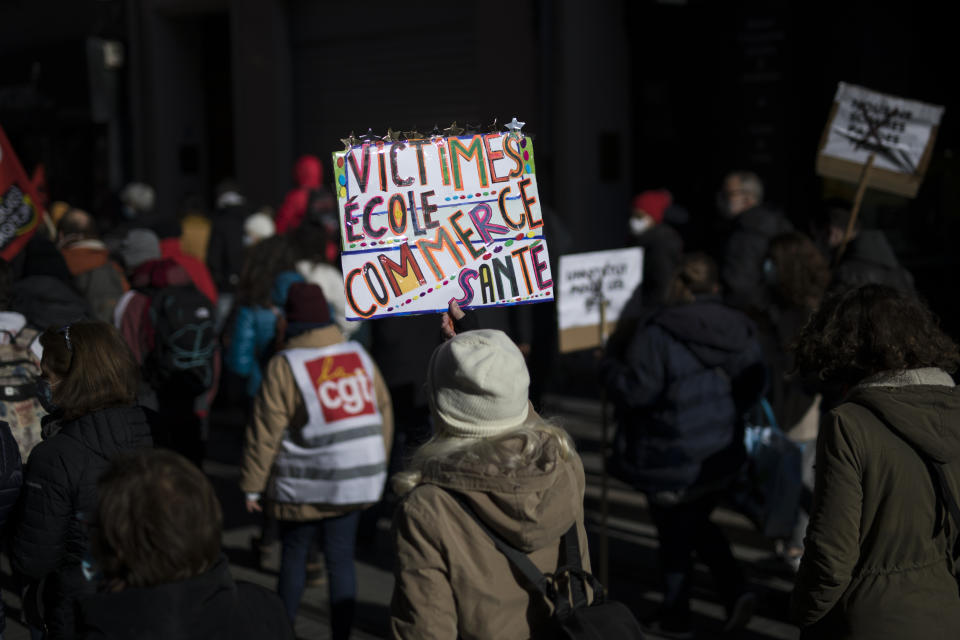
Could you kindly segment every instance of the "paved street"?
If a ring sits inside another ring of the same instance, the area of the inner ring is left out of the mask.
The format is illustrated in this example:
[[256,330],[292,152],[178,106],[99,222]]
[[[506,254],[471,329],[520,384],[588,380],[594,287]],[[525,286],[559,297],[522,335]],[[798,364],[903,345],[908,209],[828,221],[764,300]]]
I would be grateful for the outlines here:
[[[612,597],[626,603],[641,617],[657,607],[656,534],[642,497],[616,481],[611,481],[608,527],[609,586]],[[249,540],[259,532],[256,518],[242,510],[242,496],[237,485],[241,433],[235,416],[221,416],[221,421],[214,426],[206,470],[215,485],[225,510],[224,552],[229,556],[235,577],[274,588],[276,579],[276,565],[261,571]],[[788,575],[774,575],[760,570],[758,564],[771,553],[771,546],[753,530],[747,519],[722,508],[714,516],[735,543],[735,555],[747,565],[749,580],[761,599],[758,614],[738,637],[749,640],[797,638],[797,630],[784,622],[791,582]],[[545,412],[570,431],[576,440],[587,472],[586,506],[592,556],[596,573],[601,544],[600,406],[598,402],[555,396],[548,398]],[[372,543],[358,551],[359,602],[355,636],[356,640],[387,637],[392,580],[390,550],[389,521],[385,516],[378,521]],[[724,615],[705,567],[698,565],[693,609],[704,638],[719,637]],[[325,586],[309,587],[302,603],[296,627],[298,638],[317,640],[329,638],[328,615]],[[3,597],[8,609],[6,640],[25,640],[30,636],[19,622],[19,600],[10,589],[9,568],[4,560]]]

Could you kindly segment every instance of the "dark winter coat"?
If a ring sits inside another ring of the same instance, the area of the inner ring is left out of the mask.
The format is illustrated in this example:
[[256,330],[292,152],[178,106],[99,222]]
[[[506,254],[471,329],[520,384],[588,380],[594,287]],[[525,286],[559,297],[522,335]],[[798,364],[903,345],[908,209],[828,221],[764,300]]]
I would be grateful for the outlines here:
[[21,279],[15,282],[11,309],[24,315],[32,325],[39,327],[59,327],[72,322],[94,318],[93,313],[85,299],[70,285],[55,277],[47,275],[33,275]]
[[0,420],[0,535],[5,531],[8,517],[17,501],[23,480],[22,465],[18,445],[7,422]]
[[878,230],[863,230],[848,245],[834,273],[832,287],[854,288],[867,284],[881,284],[893,287],[899,290],[909,292],[914,290],[913,276],[900,265],[892,248],[883,232]]
[[886,376],[855,388],[821,427],[817,445],[816,480],[814,502],[792,603],[794,619],[803,629],[802,637],[840,639],[916,638],[943,640],[960,638],[960,597],[949,556],[958,535],[956,522],[943,527],[944,508],[936,493],[933,478],[917,451],[942,464],[952,496],[960,500],[960,394],[949,375],[938,369],[917,369]]
[[36,446],[31,454],[25,477],[12,544],[13,567],[31,581],[46,579],[43,596],[50,638],[74,638],[74,606],[79,597],[93,591],[93,584],[84,579],[80,565],[88,551],[87,522],[97,506],[97,481],[117,454],[154,445],[151,428],[144,410],[137,407],[120,407],[101,410],[63,424],[58,432]]
[[244,224],[251,211],[247,205],[232,205],[219,211],[213,221],[207,253],[207,266],[219,292],[233,292],[239,280],[239,275],[243,265],[245,255],[244,236]]
[[733,230],[728,237],[723,254],[721,269],[721,278],[725,289],[726,299],[728,303],[738,308],[747,310],[764,308],[766,288],[763,276],[763,264],[772,238],[793,229],[792,225],[782,212],[759,205],[743,212],[736,217]]
[[282,603],[276,594],[258,585],[234,581],[230,574],[226,559],[222,558],[214,567],[204,574],[178,582],[142,588],[133,588],[111,593],[101,593],[87,599],[80,605],[78,637],[87,640],[259,640],[268,639],[293,640],[294,635]]
[[683,252],[683,241],[679,233],[668,224],[660,223],[646,231],[635,239],[635,245],[643,248],[643,278],[640,287],[628,303],[628,307],[636,305],[649,309],[664,305],[677,270],[681,263]]
[[719,487],[735,474],[745,458],[739,418],[763,391],[765,371],[754,325],[745,315],[710,298],[698,302],[665,308],[639,327],[628,347],[623,361],[606,360],[601,374],[617,409],[619,426],[615,444],[616,453],[614,464],[617,475],[647,493],[671,493],[678,497],[695,490]]

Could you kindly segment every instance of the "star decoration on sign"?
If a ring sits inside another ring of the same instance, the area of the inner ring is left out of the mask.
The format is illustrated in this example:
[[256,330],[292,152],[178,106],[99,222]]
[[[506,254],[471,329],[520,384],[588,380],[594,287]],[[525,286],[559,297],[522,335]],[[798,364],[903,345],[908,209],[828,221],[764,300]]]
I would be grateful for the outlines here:
[[359,141],[355,138],[353,130],[351,131],[348,137],[340,140],[343,142],[345,147],[344,151],[349,152],[354,144]]
[[524,122],[520,122],[514,117],[511,122],[503,125],[508,129],[514,134],[519,134],[521,129],[526,123]]
[[498,125],[498,120],[496,117],[491,124],[488,127],[490,133],[498,133],[500,129]]
[[467,122],[469,123],[465,123],[465,135],[474,135],[480,132],[483,126],[479,123],[471,123]]
[[373,133],[371,128],[368,128],[368,131],[359,138],[365,142],[375,142],[381,139]]
[[416,126],[415,125],[412,131],[407,131],[403,132],[404,137],[408,140],[424,139],[428,137],[416,130]]
[[446,137],[455,137],[463,133],[464,129],[457,126],[456,121],[454,121],[449,127],[443,130],[443,132]]
[[402,138],[401,132],[392,130],[392,128],[388,128],[387,135],[382,138],[386,142],[399,142]]

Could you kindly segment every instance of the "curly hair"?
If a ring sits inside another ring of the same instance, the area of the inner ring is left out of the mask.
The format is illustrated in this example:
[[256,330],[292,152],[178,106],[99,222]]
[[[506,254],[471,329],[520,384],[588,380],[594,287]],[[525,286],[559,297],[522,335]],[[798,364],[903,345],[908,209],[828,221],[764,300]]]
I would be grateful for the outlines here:
[[807,375],[815,375],[825,382],[850,386],[878,373],[936,366],[948,372],[954,372],[960,364],[960,351],[954,341],[941,330],[934,314],[919,300],[888,286],[871,284],[843,292],[826,300],[801,331],[795,347],[796,369]]
[[768,252],[776,273],[775,293],[783,302],[792,307],[816,309],[830,281],[830,274],[828,262],[807,235],[799,232],[790,232],[774,237],[771,241]]

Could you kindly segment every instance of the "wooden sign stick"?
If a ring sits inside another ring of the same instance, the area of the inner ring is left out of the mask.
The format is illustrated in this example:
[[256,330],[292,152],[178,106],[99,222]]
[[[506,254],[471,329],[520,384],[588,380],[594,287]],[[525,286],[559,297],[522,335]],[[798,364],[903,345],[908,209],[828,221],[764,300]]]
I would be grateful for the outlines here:
[[839,263],[851,238],[855,225],[872,168],[877,154],[873,151],[869,156],[865,164],[861,174],[853,205],[850,213],[850,217],[847,226],[845,230],[843,239],[836,255],[835,262]]
[[[602,387],[601,392],[601,526],[599,558],[599,579],[604,586],[609,588],[608,575],[608,498],[609,484],[606,464],[608,443],[607,396],[606,389]],[[605,341],[606,312],[607,300],[602,296],[602,287],[597,290],[600,298],[598,303],[600,314],[600,323],[599,330],[601,347],[602,349]]]

